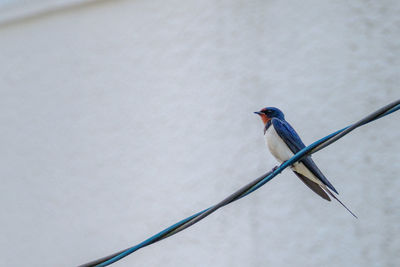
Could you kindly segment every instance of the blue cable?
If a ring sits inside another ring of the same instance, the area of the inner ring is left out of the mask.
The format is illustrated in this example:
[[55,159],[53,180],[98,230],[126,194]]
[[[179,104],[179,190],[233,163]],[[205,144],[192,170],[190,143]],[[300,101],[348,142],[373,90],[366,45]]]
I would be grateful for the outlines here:
[[[138,244],[120,252],[96,261],[82,265],[80,267],[87,267],[91,266],[102,267],[109,265],[125,257],[139,249],[159,241],[187,228],[210,214],[219,208],[244,197],[258,189],[271,180],[286,168],[292,165],[307,155],[316,152],[344,136],[344,135],[361,126],[390,114],[400,109],[400,99],[390,104],[371,114],[360,121],[335,132],[324,137],[304,148],[287,161],[283,163],[277,168],[261,177],[262,179],[248,189],[244,186],[245,191],[241,194],[230,198],[228,196],[227,201],[219,203],[184,219],[178,222]],[[318,145],[323,147],[318,149]]]
[[95,266],[102,267],[112,264],[135,251],[150,244],[159,238],[160,238],[165,234],[169,232],[179,226],[185,223],[195,217],[196,217],[201,214],[208,210],[209,208],[184,219],[165,229],[142,242],[124,251],[110,259],[100,264],[99,264]]

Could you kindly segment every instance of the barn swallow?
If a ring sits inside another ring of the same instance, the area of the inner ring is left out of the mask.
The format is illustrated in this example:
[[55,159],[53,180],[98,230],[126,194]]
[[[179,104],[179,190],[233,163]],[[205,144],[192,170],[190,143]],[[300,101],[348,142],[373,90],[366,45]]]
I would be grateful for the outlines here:
[[[272,155],[281,163],[282,163],[288,160],[295,154],[305,147],[305,146],[297,133],[285,119],[283,112],[277,108],[273,107],[268,107],[254,113],[260,116],[264,124],[264,134],[267,145]],[[299,179],[313,191],[327,201],[331,201],[330,196],[335,199],[355,217],[358,217],[338,199],[331,191],[338,194],[337,190],[334,187],[322,173],[311,158],[311,156],[307,156],[291,166],[292,171],[298,176]]]

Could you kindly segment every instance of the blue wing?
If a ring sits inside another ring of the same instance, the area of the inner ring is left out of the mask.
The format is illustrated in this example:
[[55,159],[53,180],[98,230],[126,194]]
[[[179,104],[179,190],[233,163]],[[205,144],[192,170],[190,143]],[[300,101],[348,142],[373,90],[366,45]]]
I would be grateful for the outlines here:
[[[276,131],[292,152],[295,154],[306,146],[304,144],[296,132],[291,126],[288,122],[274,118],[271,121],[271,122]],[[309,155],[301,160],[302,163],[319,179],[329,188],[333,191],[338,194],[337,190],[333,186],[322,173],[311,158]]]

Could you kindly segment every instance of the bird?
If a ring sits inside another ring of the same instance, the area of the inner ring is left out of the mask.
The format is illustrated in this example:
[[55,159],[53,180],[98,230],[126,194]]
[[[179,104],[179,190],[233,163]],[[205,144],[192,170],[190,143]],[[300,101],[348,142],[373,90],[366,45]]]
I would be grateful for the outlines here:
[[[284,113],[279,109],[275,107],[266,107],[254,113],[260,116],[264,126],[264,137],[268,148],[271,153],[281,164],[290,159],[295,154],[305,147],[304,143],[294,129],[285,119]],[[314,192],[327,201],[331,201],[330,196],[336,200],[357,219],[357,216],[333,194],[339,194],[335,188],[328,180],[317,166],[310,156],[306,156],[291,166],[292,170],[300,180]]]

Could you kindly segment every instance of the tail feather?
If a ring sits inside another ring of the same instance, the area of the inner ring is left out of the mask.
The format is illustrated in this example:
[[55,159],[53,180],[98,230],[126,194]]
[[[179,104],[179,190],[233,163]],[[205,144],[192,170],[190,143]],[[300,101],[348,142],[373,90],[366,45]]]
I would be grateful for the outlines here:
[[339,194],[332,184],[329,181],[319,169],[315,163],[312,159],[310,155],[309,157],[304,158],[301,162],[320,180],[330,189],[337,194]]
[[328,201],[331,201],[329,197],[326,193],[319,185],[298,172],[294,171],[294,172],[302,182],[306,185],[313,191],[324,199]]
[[330,196],[335,199],[350,213],[357,219],[359,218],[345,205],[327,188],[325,188],[325,189]]

